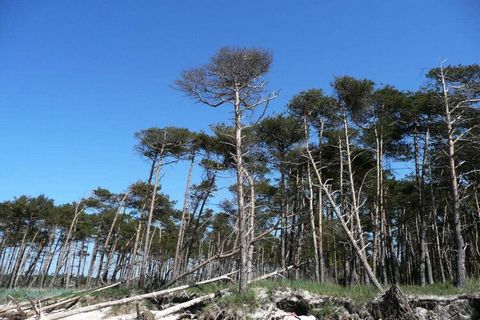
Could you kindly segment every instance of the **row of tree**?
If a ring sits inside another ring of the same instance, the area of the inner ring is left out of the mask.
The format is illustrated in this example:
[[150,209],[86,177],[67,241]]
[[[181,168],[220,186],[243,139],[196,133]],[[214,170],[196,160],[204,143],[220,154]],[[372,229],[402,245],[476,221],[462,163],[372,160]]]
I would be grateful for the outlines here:
[[[136,133],[138,153],[149,161],[147,179],[132,184],[125,193],[118,194],[99,188],[77,203],[57,206],[49,198],[23,196],[0,204],[0,275],[3,286],[94,286],[119,280],[142,287],[170,285],[178,281],[199,280],[238,270],[239,289],[243,291],[254,276],[294,265],[288,276],[346,284],[369,283],[381,289],[385,283],[424,284],[452,281],[458,286],[464,285],[467,277],[480,277],[480,202],[478,194],[480,183],[480,100],[480,65],[438,67],[428,71],[426,86],[414,92],[404,92],[393,87],[347,76],[335,78],[327,95],[322,89],[312,89],[300,93],[290,100],[284,113],[265,117],[264,110],[277,94],[268,90],[264,76],[271,66],[271,55],[265,50],[222,48],[206,65],[183,72],[175,86],[199,103],[215,107],[231,105],[232,124],[214,124],[209,134],[176,127],[150,128]],[[176,206],[160,189],[164,167],[180,161],[189,163],[183,203]],[[212,207],[217,194],[225,172],[234,174],[235,180],[231,186],[232,198]],[[246,116],[259,109],[262,115],[253,122],[246,122]],[[192,181],[194,169],[203,173],[200,181]]]

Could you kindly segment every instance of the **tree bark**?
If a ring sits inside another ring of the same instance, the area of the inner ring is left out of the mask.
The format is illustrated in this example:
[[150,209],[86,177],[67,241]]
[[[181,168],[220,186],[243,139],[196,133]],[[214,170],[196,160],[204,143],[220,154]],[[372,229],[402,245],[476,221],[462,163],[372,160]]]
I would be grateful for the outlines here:
[[460,216],[461,215],[460,208],[460,196],[459,192],[458,179],[456,171],[455,149],[454,134],[455,130],[453,126],[452,111],[449,102],[448,91],[443,66],[440,67],[445,111],[445,117],[447,128],[448,154],[449,168],[451,177],[450,178],[450,184],[453,201],[453,215],[454,233],[456,248],[456,268],[455,283],[456,287],[463,287],[466,281],[465,258],[465,245],[462,233],[462,228]]
[[151,225],[154,211],[155,207],[156,197],[162,164],[162,159],[159,159],[155,173],[154,187],[152,192],[151,201],[150,207],[148,215],[143,248],[143,253],[140,268],[139,287],[143,287],[145,284],[146,274],[147,268],[148,254],[150,242],[150,237]]
[[246,232],[245,233],[246,228],[244,198],[244,174],[243,161],[242,130],[243,130],[242,119],[243,113],[241,109],[241,102],[238,88],[235,92],[234,111],[235,133],[235,159],[237,183],[236,190],[237,188],[237,213],[240,256],[239,267],[239,291],[243,292],[246,288],[248,281],[248,269],[247,265],[248,261],[248,242]]
[[187,177],[186,189],[185,191],[183,204],[182,215],[179,228],[176,247],[174,259],[173,270],[172,274],[174,278],[178,276],[181,271],[180,269],[183,264],[182,262],[183,258],[183,246],[184,242],[185,232],[187,228],[187,224],[188,216],[190,215],[189,210],[189,203],[188,201],[190,193],[190,187],[195,157],[195,153],[193,152],[190,158],[190,164]]

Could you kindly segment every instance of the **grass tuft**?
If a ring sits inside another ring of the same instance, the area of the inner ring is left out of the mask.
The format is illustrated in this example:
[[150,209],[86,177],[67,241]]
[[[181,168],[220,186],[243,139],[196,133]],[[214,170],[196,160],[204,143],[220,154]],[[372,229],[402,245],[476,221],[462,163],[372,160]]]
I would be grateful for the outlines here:
[[366,285],[358,285],[346,287],[334,284],[330,284],[326,283],[320,284],[313,281],[303,280],[263,280],[265,281],[260,281],[254,284],[255,287],[261,287],[265,288],[270,292],[277,289],[286,288],[290,288],[294,290],[304,290],[314,294],[352,299],[352,301],[360,303],[366,302],[374,298],[378,293],[374,286]]
[[443,296],[448,295],[467,294],[480,293],[480,281],[477,279],[469,279],[466,284],[463,288],[459,288],[455,287],[453,283],[449,282],[443,283],[439,282],[432,285],[429,285],[422,287],[415,285],[407,285],[401,286],[402,291],[408,294],[419,295],[428,295]]
[[12,300],[8,296],[14,297],[13,298],[18,301],[25,301],[29,298],[36,300],[40,300],[46,298],[57,296],[61,296],[70,294],[75,291],[71,289],[49,288],[41,288],[43,289],[35,288],[16,288],[14,289],[0,288],[0,304],[5,304]]
[[241,293],[232,294],[224,296],[218,300],[217,305],[224,307],[229,307],[235,309],[244,309],[254,310],[259,306],[259,302],[257,298],[256,293],[250,288]]

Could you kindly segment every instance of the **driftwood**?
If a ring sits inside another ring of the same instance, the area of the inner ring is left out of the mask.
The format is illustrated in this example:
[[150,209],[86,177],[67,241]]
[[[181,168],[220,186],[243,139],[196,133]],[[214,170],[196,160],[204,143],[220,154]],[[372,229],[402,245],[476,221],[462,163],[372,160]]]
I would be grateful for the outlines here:
[[[196,305],[212,300],[217,297],[223,296],[230,291],[226,289],[227,290],[222,290],[217,292],[198,297],[188,301],[174,305],[163,310],[157,311],[153,311],[149,310],[149,313],[153,314],[155,319],[161,319],[166,316],[174,314],[186,309],[190,308]],[[140,319],[137,314],[131,314],[129,315],[119,316],[108,318],[106,320],[131,320]]]
[[188,301],[183,303],[178,304],[160,311],[153,311],[151,312],[155,315],[155,319],[161,319],[161,318],[191,307],[204,302],[207,301],[211,300],[217,297],[225,295],[228,291],[229,290],[223,290],[218,292],[202,296]]
[[[15,300],[12,296],[8,296],[14,303],[15,304],[14,308],[16,308],[18,313],[15,313],[20,317],[25,317],[26,315],[21,306],[16,299]],[[28,304],[31,302],[27,302]]]
[[272,313],[275,308],[275,304],[273,303],[271,303],[268,309],[262,318],[262,320],[266,320],[270,319],[270,317]]
[[94,293],[119,286],[122,282],[117,282],[119,283],[116,283],[99,288],[92,291],[83,292],[81,295],[78,295],[71,298],[65,299],[53,304],[44,307],[39,310],[41,312],[49,311],[64,305],[74,302],[78,301],[81,298],[88,294]]
[[289,270],[297,268],[299,266],[292,265],[285,268],[276,270],[276,271],[263,275],[252,280],[251,281],[250,283],[267,279],[281,274],[282,273],[289,271]]
[[[22,315],[22,317],[30,317],[34,315],[42,314],[51,310],[56,309],[61,306],[72,303],[76,303],[79,299],[86,295],[97,292],[116,287],[124,282],[117,282],[109,285],[93,289],[87,289],[79,291],[73,294],[68,295],[63,297],[56,296],[45,298],[40,300],[34,301],[29,297],[27,302],[19,303],[15,301],[15,305],[10,306],[4,308],[0,310],[0,318],[6,317],[13,314]],[[11,297],[9,298],[13,301],[14,299]]]
[[[206,284],[224,280],[232,281],[231,276],[239,271],[233,271],[233,272],[214,278],[203,281],[193,284],[189,284],[176,287],[134,296],[112,301],[104,302],[67,311],[63,310],[55,313],[45,314],[70,303],[74,303],[87,293],[96,292],[117,286],[121,283],[117,283],[88,292],[82,292],[82,294],[74,296],[70,296],[43,307],[39,307],[31,308],[36,303],[32,302],[29,309],[23,308],[22,310],[23,314],[30,318],[41,315],[43,319],[56,320],[82,313],[86,313],[118,305],[141,301],[141,300],[163,296],[186,289]],[[172,314],[208,300],[211,300],[218,296],[223,295],[228,291],[224,290],[216,293],[202,296],[170,307],[164,310],[158,311],[151,311],[157,318]],[[281,274],[297,267],[293,265],[286,268],[280,269],[256,278],[250,281],[251,283],[273,277]],[[133,319],[138,317],[138,309],[136,314],[120,316],[111,318],[112,319]]]
[[39,308],[40,307],[41,307],[40,303],[37,304],[39,304],[38,308],[35,301],[29,297],[28,298],[28,299],[32,306],[33,311],[35,314],[36,319],[41,319],[42,317],[42,313]]
[[49,315],[43,318],[46,319],[53,320],[62,319],[74,315],[93,311],[117,305],[120,305],[133,302],[165,295],[170,293],[179,291],[209,283],[215,282],[223,280],[231,281],[231,278],[229,277],[233,273],[231,273],[190,285],[185,285],[168,289],[162,290],[140,295],[125,298],[113,301],[110,301],[88,306],[64,312]]
[[[118,282],[113,284],[93,289],[86,289],[80,290],[68,295],[64,296],[53,296],[41,299],[37,301],[37,303],[46,304],[50,303],[49,306],[63,301],[71,300],[72,298],[79,297],[96,292],[115,287],[123,283],[124,282]],[[0,315],[13,309],[20,307],[22,308],[30,306],[32,304],[28,301],[20,303],[14,302],[17,304],[6,306],[0,309]],[[9,295],[9,299],[13,301],[14,299]]]

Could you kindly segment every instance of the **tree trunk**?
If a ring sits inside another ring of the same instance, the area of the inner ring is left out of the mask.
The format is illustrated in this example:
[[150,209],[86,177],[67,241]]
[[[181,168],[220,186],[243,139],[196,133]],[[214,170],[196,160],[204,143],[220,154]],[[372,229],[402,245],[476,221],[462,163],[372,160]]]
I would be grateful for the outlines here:
[[68,248],[73,235],[75,233],[76,227],[78,220],[78,218],[84,209],[80,209],[81,201],[79,201],[76,206],[74,216],[71,223],[63,245],[60,250],[55,271],[49,285],[51,287],[53,286],[58,275],[65,262],[68,257],[69,252]]
[[246,224],[245,217],[244,194],[244,178],[243,157],[242,134],[243,125],[242,124],[242,119],[243,113],[241,109],[239,91],[236,89],[235,94],[234,108],[235,130],[235,159],[237,183],[236,190],[237,188],[237,206],[239,245],[240,250],[239,277],[239,291],[243,292],[246,288],[248,280],[248,269],[247,265],[248,259],[248,243],[245,226]]
[[158,162],[157,167],[155,173],[155,177],[154,186],[151,198],[151,202],[148,217],[145,233],[143,252],[140,268],[139,287],[144,287],[145,283],[147,262],[148,260],[148,253],[150,241],[150,232],[153,214],[155,207],[156,196],[159,182],[160,172],[162,165],[162,159],[160,158]]
[[466,281],[465,258],[465,245],[462,233],[462,228],[460,216],[460,198],[457,173],[456,172],[455,147],[454,134],[455,130],[453,126],[452,112],[449,103],[448,91],[445,78],[444,69],[441,65],[441,77],[444,99],[445,117],[447,128],[448,152],[448,157],[450,173],[450,184],[453,201],[453,213],[454,233],[456,248],[456,268],[455,283],[456,287],[463,287]]
[[307,167],[307,177],[309,194],[308,199],[310,223],[312,235],[312,240],[314,249],[315,275],[315,281],[320,282],[320,264],[318,252],[318,246],[316,230],[315,222],[314,209],[313,201],[314,195],[312,182],[310,169],[310,165],[308,162]]
[[322,189],[320,188],[319,187],[318,194],[318,246],[319,264],[320,262],[319,268],[320,276],[319,280],[321,283],[325,282],[325,262],[323,246],[323,200]]
[[190,193],[190,187],[195,157],[195,153],[193,152],[190,158],[190,164],[187,177],[186,190],[185,190],[181,221],[180,222],[175,253],[174,260],[172,277],[175,278],[181,273],[180,267],[184,264],[182,263],[183,257],[183,251],[182,251],[187,224],[188,216],[190,215],[189,210],[189,205],[188,201]]
[[30,230],[30,225],[28,225],[24,233],[18,252],[17,256],[15,260],[15,264],[13,268],[8,286],[10,288],[14,288],[16,282],[18,278],[17,276],[21,265],[23,262],[23,260],[26,248],[26,241],[27,235]]
[[248,278],[247,280],[249,284],[253,277],[253,269],[254,249],[255,229],[255,212],[256,208],[255,195],[255,187],[254,180],[250,174],[245,170],[245,174],[249,182],[250,192],[250,203],[249,207],[250,207],[248,218],[248,230],[247,234],[248,238],[248,246],[247,269],[247,274]]
[[[317,174],[317,178],[323,190],[343,228],[346,233],[349,240],[354,250],[362,264],[370,280],[379,291],[384,291],[381,285],[378,281],[369,264],[365,252],[365,246],[359,247],[357,242],[363,243],[363,237],[360,232],[359,239],[355,239],[353,232],[348,226],[346,222],[329,189],[324,183],[317,167],[314,159],[309,149],[308,140],[308,129],[306,126],[306,119],[304,123],[305,138],[307,139],[306,145],[306,149],[308,156],[316,174]],[[352,181],[354,176],[350,175]]]

